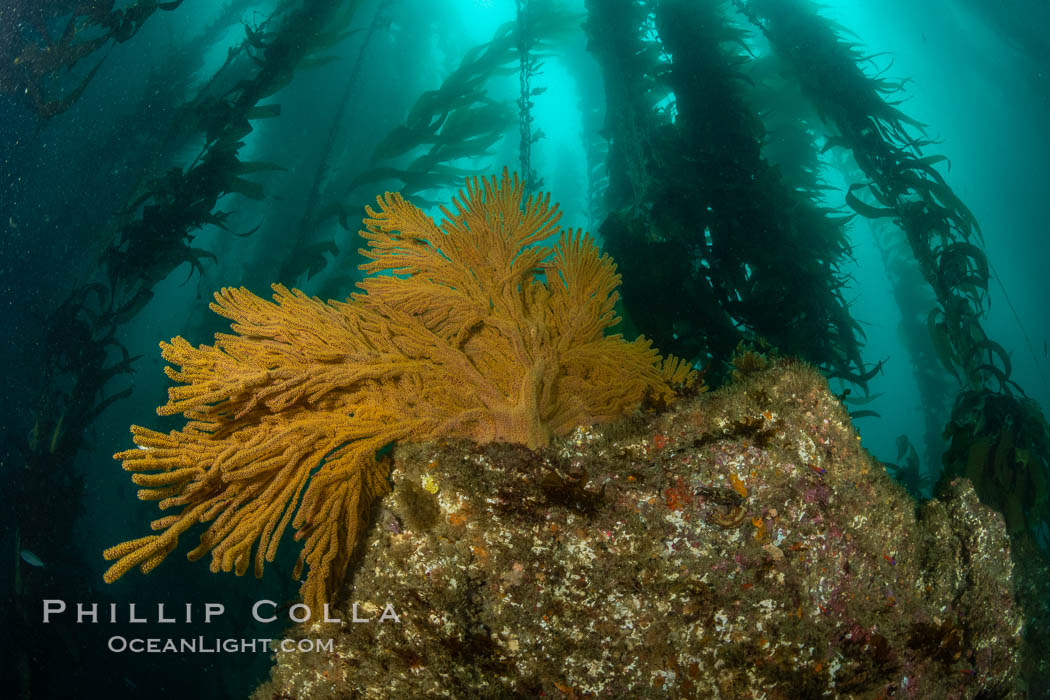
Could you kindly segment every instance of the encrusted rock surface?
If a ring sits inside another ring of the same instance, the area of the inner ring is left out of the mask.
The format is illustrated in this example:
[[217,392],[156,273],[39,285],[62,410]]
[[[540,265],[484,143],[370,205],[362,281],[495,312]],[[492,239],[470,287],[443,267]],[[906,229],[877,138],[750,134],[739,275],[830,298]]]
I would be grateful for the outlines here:
[[[862,448],[846,413],[820,376],[802,365],[782,363],[717,392],[685,401],[671,412],[584,430],[540,453],[516,446],[457,443],[399,447],[395,453],[394,490],[382,503],[340,613],[343,625],[300,625],[286,636],[335,639],[333,652],[278,654],[270,681],[257,689],[257,698],[386,697],[641,697],[802,698],[806,697],[915,698],[1014,697],[1016,693],[1022,615],[1014,603],[1008,541],[1001,517],[980,504],[968,481],[955,481],[921,510]],[[377,622],[381,608],[390,603],[401,621]],[[350,623],[352,602],[369,623]]]

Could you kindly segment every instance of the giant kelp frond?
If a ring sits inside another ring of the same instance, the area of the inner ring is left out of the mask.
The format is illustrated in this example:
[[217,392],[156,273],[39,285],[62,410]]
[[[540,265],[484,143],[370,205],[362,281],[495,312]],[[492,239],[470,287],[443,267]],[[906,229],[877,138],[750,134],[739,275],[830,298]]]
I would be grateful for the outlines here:
[[[726,0],[663,0],[658,3],[588,3],[590,47],[604,72],[607,102],[605,131],[609,136],[607,205],[611,213],[600,228],[604,241],[622,265],[628,314],[663,347],[691,357],[727,358],[743,337],[762,337],[791,354],[864,385],[861,338],[840,290],[844,282],[837,268],[850,249],[840,220],[819,203],[819,190],[800,192],[763,154],[764,124],[748,98],[746,66],[750,61],[739,26],[727,15]],[[658,84],[672,107],[658,109],[646,96],[659,94]],[[715,381],[725,368],[715,367]]]
[[[464,175],[450,163],[461,158],[493,156],[492,148],[518,121],[512,104],[497,101],[489,96],[486,85],[493,76],[517,72],[521,51],[518,22],[510,21],[498,27],[489,41],[466,50],[457,68],[445,78],[439,88],[423,92],[411,108],[402,124],[396,126],[379,141],[372,153],[372,167],[354,177],[350,189],[369,183],[390,179],[400,179],[404,192],[411,194],[425,190],[454,186]],[[528,8],[529,55],[533,60],[556,54],[555,42],[563,40],[577,29],[580,18],[562,8],[560,3],[532,0]],[[417,152],[417,157],[405,166],[391,167],[389,161]]]
[[910,144],[919,143],[908,131],[913,128],[921,133],[924,126],[895,107],[896,102],[886,99],[901,90],[905,81],[892,81],[871,73],[864,66],[873,65],[872,58],[860,44],[846,37],[850,30],[820,14],[820,5],[805,0],[735,0],[734,4],[764,32],[780,55],[786,58],[801,86],[825,121],[836,123],[847,121],[859,112],[867,116],[880,135]]
[[[885,98],[901,87],[867,74],[862,66],[869,61],[855,44],[843,37],[843,29],[827,19],[810,0],[735,0],[738,7],[759,26],[780,58],[793,67],[802,89],[825,121],[839,133],[833,141],[849,149],[868,181],[850,186],[845,203],[866,218],[892,220],[906,239],[917,268],[935,297],[938,306],[928,313],[927,326],[936,356],[962,387],[943,436],[951,441],[944,455],[945,476],[966,476],[972,480],[982,501],[1002,510],[1013,538],[1043,536],[1050,521],[1050,464],[1045,457],[1050,440],[1050,424],[1011,376],[1012,365],[1008,351],[988,336],[981,321],[987,313],[989,280],[994,272],[983,248],[979,222],[934,166],[947,160],[945,156],[923,154],[927,141],[919,124],[905,115]],[[930,386],[926,394],[944,396],[944,384]],[[853,193],[864,190],[876,203],[866,202]]]
[[73,71],[78,63],[100,50],[112,40],[116,44],[129,41],[157,10],[174,11],[182,4],[182,0],[159,2],[155,0],[143,0],[130,3],[119,9],[113,7],[114,3],[69,3],[21,2],[5,3],[0,31],[0,93],[24,98],[43,121],[65,111],[79,99],[105,60],[104,55],[72,89],[62,89],[61,75]]
[[[161,345],[169,377],[176,382],[160,415],[184,414],[186,426],[167,435],[136,426],[131,430],[138,448],[115,454],[142,489],[138,496],[179,512],[151,523],[160,534],[132,540],[105,551],[105,558],[116,561],[104,576],[111,583],[136,565],[148,573],[176,547],[179,537],[199,522],[208,524],[190,559],[212,552],[211,569],[261,575],[289,523],[305,543],[295,575],[310,567],[301,592],[312,607],[329,600],[342,578],[372,501],[386,489],[384,468],[375,460],[376,452],[396,440],[454,437],[519,442],[536,448],[580,425],[616,419],[650,397],[670,399],[673,386],[692,382],[696,374],[678,358],[662,359],[645,338],[630,343],[605,331],[618,321],[613,310],[619,278],[613,262],[581,231],[560,233],[558,207],[542,194],[523,202],[524,183],[505,172],[501,179],[470,179],[440,226],[397,194],[385,194],[368,211],[364,270],[373,273],[347,302],[323,302],[276,284],[272,303],[241,289],[221,289],[210,308],[233,321],[233,334],[217,334],[214,345],[195,347],[180,337]],[[540,242],[559,235],[553,247]]]
[[947,477],[962,476],[971,479],[983,501],[1003,513],[1007,529],[1013,537],[1029,536],[1046,551],[1050,546],[1046,539],[1046,529],[1050,521],[1050,433],[1047,429],[1047,422],[1038,403],[1027,397],[1022,398],[987,390],[960,392],[943,435],[950,442],[943,458]]

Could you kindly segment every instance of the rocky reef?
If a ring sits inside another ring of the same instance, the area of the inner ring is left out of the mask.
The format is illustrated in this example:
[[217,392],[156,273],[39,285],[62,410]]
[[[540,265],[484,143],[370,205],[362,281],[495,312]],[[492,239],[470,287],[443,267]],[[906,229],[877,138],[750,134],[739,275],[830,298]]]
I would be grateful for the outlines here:
[[[1014,600],[1009,543],[1001,516],[980,504],[968,480],[955,480],[920,508],[862,447],[846,411],[818,373],[799,363],[782,362],[747,372],[725,389],[682,401],[673,410],[634,417],[610,426],[585,429],[539,452],[513,445],[458,442],[399,446],[394,454],[393,491],[379,503],[374,524],[359,552],[355,577],[337,613],[343,624],[306,623],[287,631],[287,638],[334,639],[331,651],[277,654],[270,680],[256,690],[256,698],[391,697],[573,697],[876,698],[1017,697],[1022,615]],[[377,619],[389,604],[400,620]]]

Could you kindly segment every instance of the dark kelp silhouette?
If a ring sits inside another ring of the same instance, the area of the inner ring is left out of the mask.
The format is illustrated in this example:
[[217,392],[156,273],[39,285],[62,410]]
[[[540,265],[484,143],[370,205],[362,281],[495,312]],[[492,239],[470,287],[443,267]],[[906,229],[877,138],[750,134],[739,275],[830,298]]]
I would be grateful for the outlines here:
[[[1011,365],[1007,350],[986,335],[981,322],[987,308],[990,267],[981,245],[981,231],[974,216],[955,194],[935,166],[947,160],[943,155],[925,155],[922,149],[930,144],[917,124],[884,98],[900,90],[900,84],[866,75],[859,65],[868,59],[857,46],[840,37],[842,29],[818,15],[808,3],[797,0],[754,0],[740,5],[798,77],[804,92],[836,133],[833,142],[849,149],[868,181],[851,185],[845,202],[863,217],[890,219],[904,234],[921,273],[935,295],[937,305],[928,313],[927,326],[938,359],[962,386],[946,435],[957,441],[966,433],[966,426],[996,424],[993,419],[975,421],[972,414],[994,404],[1001,415],[1002,403],[979,400],[988,392],[1018,404],[1012,414],[1023,415],[1024,391],[1010,379]],[[1033,474],[1030,492],[1036,499],[1028,509],[1014,509],[1008,519],[1022,517],[1025,523],[1010,522],[1011,531],[1036,531],[1050,519],[1050,499],[1037,486],[1046,479],[1048,457],[1036,450],[1034,459],[1015,466]],[[950,458],[959,451],[950,449],[946,456],[947,474],[963,473],[965,465]],[[996,503],[1001,499],[986,488],[978,491],[986,502]],[[1003,494],[1011,491],[1013,478],[1001,484]],[[875,202],[865,202],[860,193],[867,193]]]
[[[505,136],[514,119],[512,107],[487,96],[486,84],[493,75],[521,73],[519,50],[523,40],[529,51],[525,70],[527,75],[535,75],[552,43],[573,29],[578,18],[557,8],[553,3],[531,2],[528,13],[528,41],[522,39],[517,22],[507,22],[499,27],[490,41],[466,51],[457,69],[444,80],[440,88],[422,93],[410,110],[404,122],[388,132],[376,146],[372,155],[373,167],[359,174],[351,183],[352,188],[387,180],[400,180],[400,191],[410,195],[425,190],[451,187],[474,172],[452,166],[450,161],[494,155],[489,149]],[[378,164],[418,151],[426,150],[404,168]]]
[[[948,160],[942,155],[926,155],[922,150],[931,144],[920,125],[885,98],[900,91],[902,84],[867,75],[861,67],[870,60],[857,45],[843,38],[844,29],[821,16],[807,0],[735,0],[735,4],[764,34],[777,54],[789,67],[827,125],[835,131],[828,146],[848,148],[867,180],[850,186],[845,202],[863,217],[890,220],[904,234],[921,274],[936,298],[936,306],[928,312],[927,327],[938,358],[960,387],[943,436],[950,442],[944,455],[942,480],[964,475],[972,479],[983,502],[1003,512],[1017,556],[1022,592],[1031,621],[1027,628],[1029,651],[1047,648],[1050,638],[1044,621],[1048,615],[1045,577],[1036,571],[1050,549],[1050,428],[1037,404],[1012,380],[1009,353],[985,333],[981,321],[987,310],[991,267],[984,252],[978,222],[935,166]],[[1038,687],[1050,687],[1050,663],[1037,652],[1030,657],[1027,675]]]
[[328,130],[297,227],[291,237],[293,242],[291,249],[282,262],[277,278],[290,284],[303,274],[309,279],[319,273],[329,263],[324,254],[338,255],[339,251],[334,239],[312,240],[313,233],[330,217],[318,213],[318,209],[322,196],[322,182],[330,173],[337,137],[347,130],[347,113],[352,104],[351,98],[357,88],[364,60],[376,35],[391,26],[392,19],[387,11],[396,0],[386,0],[378,5],[360,46],[338,102],[338,106],[329,124]]
[[600,230],[623,272],[625,307],[645,332],[683,356],[716,361],[713,378],[726,375],[726,360],[743,337],[762,336],[785,353],[799,355],[824,368],[827,373],[864,386],[876,370],[865,369],[859,349],[864,334],[848,312],[838,262],[850,252],[843,228],[845,218],[820,206],[807,193],[791,185],[760,153],[765,133],[761,121],[745,100],[746,75],[740,70],[747,60],[740,31],[727,21],[722,2],[588,3],[590,48],[603,70],[607,96],[606,133],[610,140],[607,206],[610,213]]
[[929,309],[936,306],[936,298],[923,277],[906,238],[899,229],[888,222],[872,222],[872,232],[892,287],[894,299],[901,313],[898,337],[912,359],[911,367],[923,417],[922,442],[922,458],[915,466],[915,472],[921,472],[921,479],[912,475],[912,471],[902,472],[901,482],[911,490],[914,485],[921,485],[924,490],[911,492],[918,498],[929,498],[940,470],[941,457],[946,449],[943,431],[958,384],[956,375],[941,364],[928,327]]
[[538,19],[537,15],[542,12],[541,3],[528,0],[515,0],[516,18],[517,53],[519,64],[519,97],[517,103],[519,119],[519,151],[520,171],[526,184],[526,192],[533,191],[542,185],[542,180],[532,166],[531,161],[532,144],[543,137],[542,129],[533,133],[532,127],[535,117],[531,114],[534,103],[532,98],[546,91],[545,87],[532,88],[532,81],[540,74],[543,61],[533,53],[533,46],[537,38],[534,34],[533,23]]
[[[109,381],[130,371],[134,360],[116,338],[118,329],[137,315],[153,296],[152,288],[184,262],[199,273],[204,260],[215,258],[211,252],[192,245],[194,231],[211,224],[224,229],[229,212],[218,210],[219,199],[231,193],[258,200],[265,195],[260,185],[244,176],[278,167],[272,164],[245,162],[237,156],[253,119],[276,115],[274,107],[257,103],[287,84],[298,64],[338,39],[359,3],[334,0],[305,0],[294,9],[285,4],[268,20],[245,31],[252,40],[240,50],[251,57],[251,71],[241,70],[235,83],[217,94],[209,93],[180,109],[167,141],[177,142],[194,134],[206,144],[191,163],[147,174],[112,227],[112,242],[102,251],[97,278],[73,289],[43,326],[35,424],[21,447],[26,468],[18,473],[16,508],[22,543],[27,549],[59,555],[66,562],[80,561],[73,532],[83,489],[82,479],[72,470],[72,461],[91,422],[116,401],[131,394],[131,386],[105,394]],[[49,596],[62,593],[46,571],[19,567],[13,614],[19,647],[11,662],[11,680],[22,695],[60,696],[66,680],[28,663],[27,658],[69,657],[68,641],[76,638],[68,631],[41,636],[34,633],[45,583]],[[64,580],[63,597],[85,599],[91,578],[85,574]],[[139,25],[142,15],[137,23],[121,24],[120,37]]]
[[[36,0],[12,0],[4,4],[2,20],[0,24],[0,93],[22,97],[41,119],[48,119],[67,110],[83,93],[101,66],[104,56],[70,89],[62,85],[61,75],[70,71],[84,59],[100,50],[110,42],[121,43],[128,41],[157,10],[176,10],[184,1],[158,2],[154,0],[141,0],[121,9],[114,9],[115,0],[62,0],[47,2]],[[50,28],[61,22],[62,29],[55,37]]]

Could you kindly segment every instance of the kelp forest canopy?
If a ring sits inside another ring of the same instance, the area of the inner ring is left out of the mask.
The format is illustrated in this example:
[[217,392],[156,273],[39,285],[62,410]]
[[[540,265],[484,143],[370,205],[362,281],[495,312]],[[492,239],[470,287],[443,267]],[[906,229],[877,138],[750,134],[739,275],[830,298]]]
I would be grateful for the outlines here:
[[[661,351],[687,359],[714,388],[778,355],[802,357],[829,377],[856,419],[879,420],[865,405],[876,398],[885,362],[910,363],[922,413],[914,435],[901,435],[885,465],[915,496],[930,497],[937,478],[968,477],[985,503],[1003,512],[1012,537],[1024,551],[1050,553],[1050,431],[1040,406],[1015,379],[1009,342],[991,337],[986,320],[996,279],[978,220],[950,183],[947,149],[902,104],[908,89],[887,58],[805,0],[515,0],[483,36],[460,30],[451,6],[468,16],[498,2],[431,3],[424,0],[227,0],[195,24],[185,0],[12,2],[0,9],[0,98],[32,126],[20,138],[49,140],[76,120],[101,120],[95,137],[77,142],[91,173],[61,215],[77,252],[57,292],[41,295],[22,400],[28,424],[17,440],[21,454],[15,513],[23,547],[82,560],[71,543],[81,505],[93,484],[72,467],[78,455],[111,453],[128,445],[95,445],[100,416],[122,411],[140,421],[147,380],[139,378],[143,332],[205,341],[218,327],[187,309],[221,286],[295,285],[322,298],[345,299],[355,289],[364,206],[392,190],[429,212],[468,178],[516,169],[528,195],[546,189],[565,202],[567,224],[590,228],[623,277],[619,309],[625,338],[644,333]],[[864,321],[853,312],[856,237],[873,234],[901,314],[900,357],[871,357]],[[143,75],[141,92],[108,117],[78,111],[107,89],[107,63],[159,40],[178,48]],[[15,595],[25,605],[40,598],[39,582],[26,574]],[[12,216],[8,224],[12,237],[27,228]],[[182,36],[160,25],[184,21]]]

